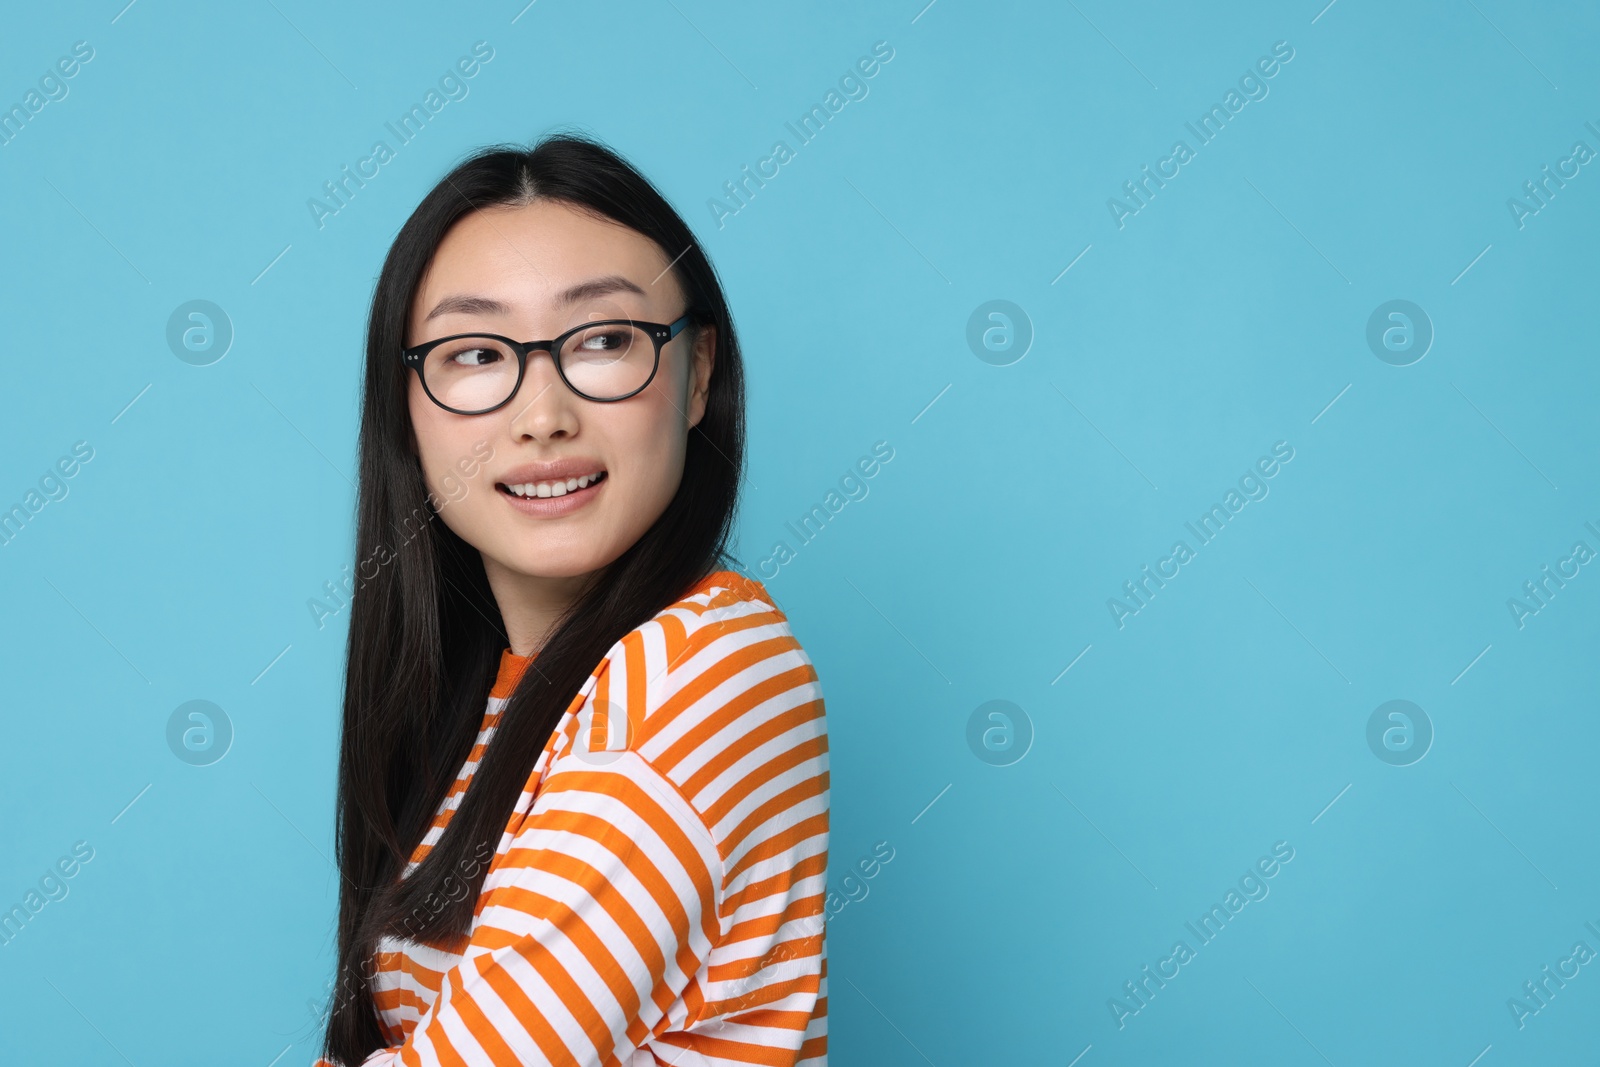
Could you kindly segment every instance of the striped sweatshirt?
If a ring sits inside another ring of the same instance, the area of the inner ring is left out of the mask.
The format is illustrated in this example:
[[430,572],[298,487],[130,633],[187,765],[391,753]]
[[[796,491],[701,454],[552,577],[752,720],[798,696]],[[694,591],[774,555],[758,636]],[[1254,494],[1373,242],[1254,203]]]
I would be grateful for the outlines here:
[[[827,1064],[825,902],[829,816],[829,775],[823,698],[813,666],[763,585],[721,569],[613,645],[574,698],[535,765],[489,864],[468,935],[448,947],[386,936],[377,946],[371,989],[389,1047],[372,1053],[359,1067],[480,1067],[521,1064],[705,1067]],[[518,680],[534,660],[504,649],[476,743],[402,877],[416,868],[448,825]],[[313,1067],[345,1067],[319,1058]]]

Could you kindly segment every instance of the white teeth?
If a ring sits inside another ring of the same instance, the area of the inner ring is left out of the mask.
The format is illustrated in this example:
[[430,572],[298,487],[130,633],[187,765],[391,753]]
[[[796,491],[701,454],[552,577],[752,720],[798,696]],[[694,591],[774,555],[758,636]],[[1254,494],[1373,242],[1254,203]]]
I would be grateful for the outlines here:
[[605,472],[599,472],[594,475],[570,478],[564,481],[558,481],[509,485],[505,487],[514,494],[523,497],[534,497],[545,498],[562,496],[600,481]]

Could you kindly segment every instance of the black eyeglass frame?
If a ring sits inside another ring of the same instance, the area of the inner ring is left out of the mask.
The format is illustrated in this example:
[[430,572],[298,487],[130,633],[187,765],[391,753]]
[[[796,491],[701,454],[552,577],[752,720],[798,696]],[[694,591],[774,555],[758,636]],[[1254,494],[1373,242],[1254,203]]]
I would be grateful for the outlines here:
[[[444,410],[463,415],[487,414],[504,406],[515,397],[525,376],[528,355],[535,351],[545,351],[551,354],[559,377],[569,390],[581,398],[600,403],[612,403],[634,396],[649,386],[659,370],[661,348],[680,333],[692,320],[693,311],[687,311],[670,325],[631,319],[600,320],[585,322],[551,340],[520,342],[501,335],[483,332],[462,333],[439,338],[402,350],[403,364],[415,370],[428,398]],[[426,358],[430,351],[442,343],[469,337],[482,337],[504,342],[517,354],[518,372],[516,381],[507,397],[492,407],[471,411],[449,407],[432,394],[423,371]],[[625,324],[642,328],[654,344],[653,366],[644,383],[635,390],[617,397],[597,398],[578,390],[567,377],[558,354],[565,341],[582,330],[613,324]]]

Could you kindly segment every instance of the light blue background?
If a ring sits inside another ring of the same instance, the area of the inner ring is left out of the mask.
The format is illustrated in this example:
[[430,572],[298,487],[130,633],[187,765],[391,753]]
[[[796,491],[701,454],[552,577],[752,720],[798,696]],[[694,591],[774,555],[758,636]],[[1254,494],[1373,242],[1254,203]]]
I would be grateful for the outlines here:
[[[1592,1055],[1600,1028],[1600,963],[1590,963],[1519,1030],[1506,1003],[1600,924],[1595,806],[1598,567],[1591,563],[1520,629],[1505,603],[1580,540],[1600,551],[1594,317],[1600,166],[1589,164],[1519,230],[1505,202],[1600,124],[1600,21],[1588,5],[1511,3],[971,4],[482,3],[174,5],[116,0],[14,9],[0,43],[0,105],[15,102],[78,39],[96,55],[0,154],[5,217],[0,507],[10,508],[79,439],[96,455],[0,554],[4,669],[0,907],[9,908],[79,839],[96,855],[0,954],[0,1061],[59,1064],[309,1064],[327,975],[338,878],[329,864],[344,613],[319,632],[305,604],[352,559],[356,409],[366,302],[389,240],[423,193],[468,149],[576,123],[641,166],[694,225],[725,281],[749,360],[752,465],[740,546],[752,569],[783,538],[798,552],[768,583],[818,667],[830,713],[833,885],[880,840],[896,855],[830,925],[830,1051],[837,1064],[1550,1064]],[[1268,487],[1120,630],[1106,605],[1279,440],[1296,450]],[[321,230],[305,205],[480,39],[495,58]],[[1279,840],[1295,858],[1121,1030],[1106,1005]],[[1278,40],[1295,52],[1254,101],[1119,230],[1105,202],[1158,158]],[[879,39],[895,58],[720,229],[706,201],[757,159]],[[237,734],[220,763],[189,767],[166,748],[167,716],[192,698],[222,705]],[[1367,317],[1391,298],[1421,304],[1437,333],[1425,359],[1396,368],[1366,347]],[[219,363],[191,367],[166,347],[167,316],[192,298],[223,306],[237,334]],[[1420,704],[1437,734],[1420,763],[1391,767],[1367,748],[1368,715],[1397,697]],[[1021,305],[1036,336],[1020,362],[995,367],[967,347],[968,316],[993,298]],[[967,747],[968,716],[996,698],[1021,706],[1034,735],[1019,763],[991,767]],[[881,439],[895,456],[809,545],[786,531]]]

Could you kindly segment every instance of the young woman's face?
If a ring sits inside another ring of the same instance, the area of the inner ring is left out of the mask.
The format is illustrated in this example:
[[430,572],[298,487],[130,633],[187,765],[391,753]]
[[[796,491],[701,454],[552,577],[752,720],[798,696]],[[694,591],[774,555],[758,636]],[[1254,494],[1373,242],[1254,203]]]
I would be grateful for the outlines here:
[[[438,518],[484,555],[486,568],[528,577],[570,578],[589,574],[615,561],[662,514],[681,483],[688,430],[703,418],[715,344],[714,327],[707,326],[692,345],[688,329],[664,344],[655,376],[644,390],[620,401],[597,402],[576,395],[561,379],[548,352],[530,352],[525,376],[508,404],[482,415],[462,415],[445,410],[428,397],[417,374],[409,371],[409,410],[425,482],[443,506]],[[640,233],[558,201],[543,200],[521,207],[495,206],[466,215],[444,236],[426,272],[408,320],[407,346],[461,333],[493,333],[519,341],[549,340],[584,322],[618,318],[670,324],[686,312],[684,294],[660,247]],[[598,483],[573,490],[575,477],[602,473]],[[462,494],[460,474],[482,461]],[[553,463],[568,464],[557,476],[537,469]],[[486,357],[467,355],[457,360],[476,364]]]

